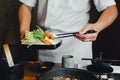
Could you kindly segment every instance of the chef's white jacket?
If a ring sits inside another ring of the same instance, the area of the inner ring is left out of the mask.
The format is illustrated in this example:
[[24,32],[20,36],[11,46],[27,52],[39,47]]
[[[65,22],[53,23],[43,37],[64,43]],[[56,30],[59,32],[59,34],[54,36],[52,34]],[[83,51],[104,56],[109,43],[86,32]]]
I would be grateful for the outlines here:
[[[68,32],[72,32],[79,31],[87,24],[89,19],[89,15],[88,11],[90,10],[90,0],[48,0],[47,11],[45,23],[45,26],[51,30],[53,32],[57,33]],[[68,37],[70,38],[66,38],[62,39],[62,45],[58,48],[54,50],[39,50],[39,56],[42,61],[46,61],[61,62],[62,56],[67,54],[75,56],[74,57],[74,62],[79,64],[80,63],[89,63],[89,62],[81,60],[81,58],[92,58],[92,42],[83,42],[73,37]],[[106,7],[116,4],[114,0],[93,0],[97,10],[99,11],[103,11]],[[38,13],[38,24],[40,24],[41,15],[43,10],[43,7],[42,7],[46,0],[39,0]],[[37,0],[20,0],[20,1],[29,6],[34,7],[36,3]]]

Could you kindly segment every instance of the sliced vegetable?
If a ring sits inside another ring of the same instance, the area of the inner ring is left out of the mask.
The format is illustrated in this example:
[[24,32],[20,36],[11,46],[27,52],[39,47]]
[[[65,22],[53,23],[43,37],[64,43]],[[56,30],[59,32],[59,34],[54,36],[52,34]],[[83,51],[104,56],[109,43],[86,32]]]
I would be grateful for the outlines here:
[[38,27],[37,29],[33,30],[33,38],[36,39],[40,39],[45,37],[44,32],[41,28]]
[[55,40],[55,36],[51,33],[48,31],[44,31],[39,27],[38,27],[32,31],[27,31],[25,35],[25,39],[21,41],[24,43],[31,43],[29,44],[36,42],[41,42],[45,44],[46,45],[52,45],[52,40]]
[[44,33],[46,37],[51,38],[51,36],[50,32],[46,31]]
[[33,39],[33,32],[30,32],[26,31],[25,38],[26,40]]
[[52,34],[51,37],[51,39],[55,40],[56,38],[56,36]]
[[25,35],[25,39],[21,41],[24,43],[29,43],[37,41],[33,38],[33,32],[29,32],[27,31]]
[[48,45],[52,45],[52,43],[48,40],[44,38],[39,39],[45,44]]

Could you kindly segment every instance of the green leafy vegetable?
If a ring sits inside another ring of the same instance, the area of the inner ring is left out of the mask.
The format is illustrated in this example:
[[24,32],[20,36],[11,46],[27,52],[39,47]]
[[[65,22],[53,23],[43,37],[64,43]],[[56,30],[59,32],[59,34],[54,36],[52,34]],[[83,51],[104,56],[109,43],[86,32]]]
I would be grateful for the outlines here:
[[41,40],[39,39],[44,38],[45,34],[44,36],[44,31],[39,27],[36,28],[38,29],[33,30],[33,38],[36,39]]
[[41,42],[41,40],[40,39],[45,37],[44,32],[40,27],[37,27],[35,30],[31,31],[26,31],[25,38],[23,41],[23,43],[28,43],[37,42]]

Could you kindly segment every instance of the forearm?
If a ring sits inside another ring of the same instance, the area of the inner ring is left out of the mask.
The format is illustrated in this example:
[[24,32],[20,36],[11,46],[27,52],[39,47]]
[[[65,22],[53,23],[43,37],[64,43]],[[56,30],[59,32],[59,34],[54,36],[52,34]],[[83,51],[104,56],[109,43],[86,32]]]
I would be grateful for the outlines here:
[[19,9],[19,16],[20,28],[25,27],[27,27],[25,28],[29,30],[29,28],[31,20],[31,8],[25,5],[21,5]]
[[[118,12],[116,6],[114,5],[115,6],[111,6],[104,10],[104,11],[96,23],[91,23],[86,25],[76,36],[76,38],[77,38],[83,41],[84,42],[91,41],[95,41],[97,38],[99,32],[111,25],[116,18],[118,14]],[[93,34],[83,34],[85,33],[89,30],[96,30],[97,32]]]
[[108,7],[102,14],[98,20],[95,24],[97,25],[95,29],[99,32],[104,29],[108,27],[110,25],[111,25],[118,15],[117,7],[114,5],[109,7]]
[[19,16],[20,30],[21,36],[23,36],[24,35],[26,30],[30,30],[30,26],[31,18],[31,9],[33,9],[29,7],[23,4],[22,4],[19,9],[18,16]]

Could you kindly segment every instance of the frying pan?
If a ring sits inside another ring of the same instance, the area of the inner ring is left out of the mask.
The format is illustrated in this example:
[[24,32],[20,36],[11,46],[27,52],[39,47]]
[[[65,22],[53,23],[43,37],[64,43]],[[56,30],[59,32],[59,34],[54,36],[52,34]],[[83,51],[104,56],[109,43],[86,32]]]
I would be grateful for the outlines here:
[[74,78],[82,80],[98,80],[98,79],[95,75],[88,71],[80,69],[72,68],[60,68],[56,69],[53,69],[43,74],[37,74],[37,80],[53,80],[54,77],[65,77]]
[[106,64],[102,63],[95,63],[91,65],[89,65],[85,68],[88,68],[86,69],[97,74],[107,74],[113,72],[113,68]]
[[86,69],[97,74],[107,74],[113,72],[113,68],[109,66],[111,65],[107,63],[104,63],[104,61],[109,61],[111,60],[99,59],[90,59],[84,58],[81,60],[93,60],[92,63],[92,65],[89,65],[85,68],[88,68]]

